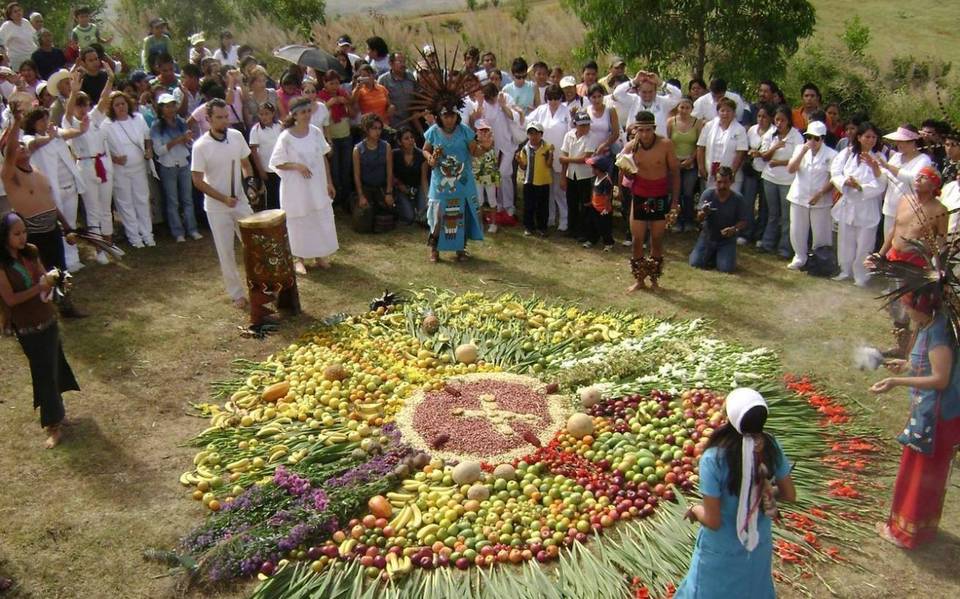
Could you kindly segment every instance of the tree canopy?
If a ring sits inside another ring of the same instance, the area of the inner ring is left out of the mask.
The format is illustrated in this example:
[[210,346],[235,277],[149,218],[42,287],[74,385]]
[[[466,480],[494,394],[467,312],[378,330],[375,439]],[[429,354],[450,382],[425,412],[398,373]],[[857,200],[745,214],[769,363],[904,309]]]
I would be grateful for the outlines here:
[[799,48],[799,42],[813,32],[816,19],[814,7],[806,0],[563,0],[564,5],[580,19],[588,30],[586,44],[590,52],[608,51],[626,58],[637,58],[661,69],[686,66],[694,76],[721,77],[736,85],[751,84],[760,79],[779,76],[784,72],[787,59]]

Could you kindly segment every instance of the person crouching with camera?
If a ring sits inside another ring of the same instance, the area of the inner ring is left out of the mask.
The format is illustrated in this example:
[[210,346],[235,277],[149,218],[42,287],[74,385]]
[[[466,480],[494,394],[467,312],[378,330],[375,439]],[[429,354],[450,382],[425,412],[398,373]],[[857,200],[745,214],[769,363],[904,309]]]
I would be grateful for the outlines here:
[[730,167],[720,167],[716,174],[716,186],[704,192],[701,197],[701,203],[696,219],[703,224],[699,238],[689,258],[690,266],[703,269],[714,268],[721,272],[733,272],[736,267],[737,245],[736,241],[738,234],[745,230],[752,216],[741,195],[731,189],[735,175]]

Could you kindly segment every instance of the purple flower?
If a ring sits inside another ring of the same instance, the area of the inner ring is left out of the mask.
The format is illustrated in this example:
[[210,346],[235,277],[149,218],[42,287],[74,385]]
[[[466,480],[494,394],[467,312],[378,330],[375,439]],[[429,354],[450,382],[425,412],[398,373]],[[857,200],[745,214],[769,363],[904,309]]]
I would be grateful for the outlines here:
[[274,476],[274,483],[285,490],[292,495],[297,496],[301,496],[310,490],[311,486],[309,481],[288,470],[284,466],[279,466],[276,470]]
[[322,512],[327,508],[329,501],[325,492],[321,489],[315,489],[308,495],[303,498],[308,501],[307,505],[311,506],[315,511]]

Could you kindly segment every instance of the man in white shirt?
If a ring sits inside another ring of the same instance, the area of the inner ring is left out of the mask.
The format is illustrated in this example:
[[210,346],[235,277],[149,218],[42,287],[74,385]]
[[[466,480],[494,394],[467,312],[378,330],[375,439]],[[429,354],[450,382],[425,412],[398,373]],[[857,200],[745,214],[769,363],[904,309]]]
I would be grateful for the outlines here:
[[345,53],[350,63],[351,67],[355,67],[357,61],[362,59],[359,55],[355,53],[355,50],[353,46],[351,37],[348,35],[341,35],[337,41],[338,48]]
[[224,100],[216,98],[207,103],[206,107],[210,130],[193,144],[191,169],[193,185],[204,194],[204,206],[214,240],[227,293],[239,309],[247,309],[246,287],[242,280],[237,266],[233,239],[238,233],[238,220],[253,214],[243,189],[243,178],[253,175],[253,169],[248,160],[250,149],[240,132],[229,127],[229,108]]
[[656,135],[662,137],[667,138],[667,121],[671,112],[682,99],[682,90],[668,83],[661,82],[657,74],[640,70],[633,79],[617,86],[611,95],[615,101],[627,107],[627,112],[623,121],[625,128],[635,121],[636,114],[641,111],[647,111],[654,114],[656,123]]
[[[488,51],[482,55],[481,62],[482,68],[475,73],[481,84],[486,82],[491,71],[498,70],[497,65],[497,59],[494,53]],[[500,70],[502,83],[511,81],[511,75],[505,71]]]
[[238,54],[238,50],[239,46],[233,43],[233,37],[230,31],[224,30],[220,35],[220,47],[215,50],[212,57],[219,61],[222,65],[237,66],[239,61]]
[[717,104],[719,100],[725,97],[729,98],[735,102],[736,106],[736,112],[735,117],[738,122],[741,119],[744,111],[745,103],[742,97],[735,93],[727,90],[727,84],[725,80],[719,78],[711,80],[709,87],[709,93],[703,95],[695,100],[692,115],[697,118],[708,122],[717,116]]

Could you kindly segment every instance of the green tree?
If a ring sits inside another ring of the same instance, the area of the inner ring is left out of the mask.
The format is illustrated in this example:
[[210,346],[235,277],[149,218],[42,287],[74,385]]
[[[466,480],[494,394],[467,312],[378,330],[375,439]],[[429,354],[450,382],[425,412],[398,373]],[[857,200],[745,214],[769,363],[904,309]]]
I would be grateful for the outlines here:
[[807,0],[646,0],[563,0],[563,4],[581,20],[588,30],[586,44],[591,52],[606,51],[626,57],[635,57],[661,69],[681,64],[689,67],[694,75],[723,77],[735,85],[751,84],[760,78],[780,76],[784,71],[787,59],[797,51],[800,40],[812,34],[815,23],[815,9]]
[[40,12],[44,17],[44,27],[52,32],[57,43],[67,39],[67,35],[74,26],[73,13],[74,8],[85,5],[95,11],[101,11],[106,3],[106,0],[87,0],[81,4],[74,2],[68,2],[64,0],[32,0],[28,3],[24,3],[25,17],[34,12]]

